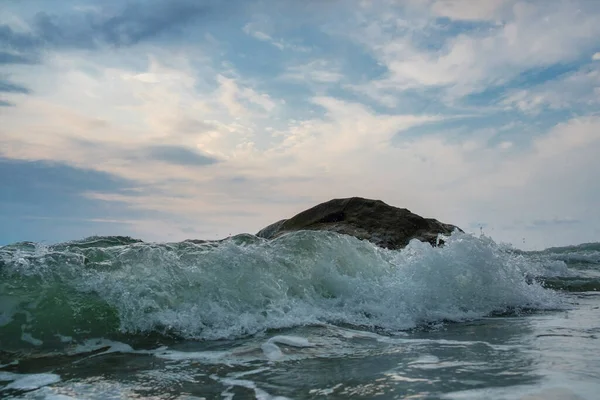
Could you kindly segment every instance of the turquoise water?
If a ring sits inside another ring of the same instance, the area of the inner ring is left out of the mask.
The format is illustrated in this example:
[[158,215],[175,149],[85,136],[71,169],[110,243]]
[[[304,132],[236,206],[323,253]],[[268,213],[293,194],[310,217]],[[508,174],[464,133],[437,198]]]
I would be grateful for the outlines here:
[[401,251],[388,251],[350,237],[324,232],[297,232],[270,242],[245,234],[220,242],[145,243],[122,237],[100,237],[50,246],[26,242],[0,248],[0,397],[42,399],[92,398],[245,399],[306,398],[596,399],[600,386],[600,243],[527,253],[498,245],[488,238],[455,233],[441,249],[415,241]]

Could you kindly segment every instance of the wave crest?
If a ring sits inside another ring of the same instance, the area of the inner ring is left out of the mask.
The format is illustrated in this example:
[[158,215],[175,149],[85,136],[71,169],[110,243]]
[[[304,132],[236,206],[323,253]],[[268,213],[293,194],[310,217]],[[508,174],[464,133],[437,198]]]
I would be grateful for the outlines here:
[[333,233],[304,231],[288,234],[270,242],[251,235],[240,235],[221,242],[154,244],[116,238],[100,238],[51,246],[20,244],[0,248],[0,336],[4,342],[16,345],[24,340],[51,343],[65,337],[105,336],[118,333],[172,333],[185,338],[204,339],[236,338],[270,329],[322,323],[346,324],[394,332],[441,320],[460,321],[518,308],[546,309],[560,307],[561,296],[524,277],[540,274],[540,266],[523,254],[507,249],[486,238],[478,238],[458,232],[447,239],[444,247],[436,248],[416,240],[400,251],[386,250],[352,237]]

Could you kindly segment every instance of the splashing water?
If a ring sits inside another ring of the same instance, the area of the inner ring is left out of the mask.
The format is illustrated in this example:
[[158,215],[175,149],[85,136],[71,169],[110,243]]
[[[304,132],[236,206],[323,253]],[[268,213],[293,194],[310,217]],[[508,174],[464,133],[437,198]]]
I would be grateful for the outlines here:
[[335,233],[306,231],[289,234],[272,241],[266,241],[251,235],[240,235],[222,242],[151,244],[118,237],[95,238],[51,246],[23,243],[0,248],[0,336],[10,345],[57,343],[64,337],[100,337],[116,333],[158,333],[196,339],[236,338],[272,329],[324,323],[340,324],[392,332],[442,320],[457,321],[481,317],[491,313],[524,308],[544,309],[560,307],[560,295],[524,278],[541,273],[539,264],[486,238],[477,238],[457,232],[448,238],[444,247],[435,248],[415,240],[401,251],[381,249],[368,242]]

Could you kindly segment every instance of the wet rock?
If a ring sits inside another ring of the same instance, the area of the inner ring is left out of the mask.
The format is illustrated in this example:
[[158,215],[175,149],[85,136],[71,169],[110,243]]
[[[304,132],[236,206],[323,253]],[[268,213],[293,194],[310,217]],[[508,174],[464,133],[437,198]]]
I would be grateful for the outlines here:
[[456,229],[461,230],[453,225],[440,222],[434,219],[424,218],[405,209],[391,206],[379,200],[374,200],[357,197],[334,199],[311,208],[300,213],[289,219],[281,220],[264,228],[256,235],[268,239],[272,239],[289,232],[304,230],[320,230],[331,231],[352,236],[369,241],[381,247],[392,249],[399,249],[405,247],[411,239],[415,239],[435,245],[439,244],[438,234],[449,235]]

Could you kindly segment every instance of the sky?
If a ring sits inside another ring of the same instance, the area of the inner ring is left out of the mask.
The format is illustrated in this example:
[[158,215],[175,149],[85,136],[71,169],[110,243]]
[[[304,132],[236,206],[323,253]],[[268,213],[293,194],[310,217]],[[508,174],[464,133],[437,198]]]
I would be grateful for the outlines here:
[[589,0],[403,0],[157,0],[135,1],[111,0],[0,0],[0,245],[25,240],[51,243],[98,235],[126,235],[150,241],[177,241],[191,238],[214,239],[244,232],[252,232],[328,199],[355,196],[379,199],[393,205],[526,249],[600,241],[600,29],[600,2]]

